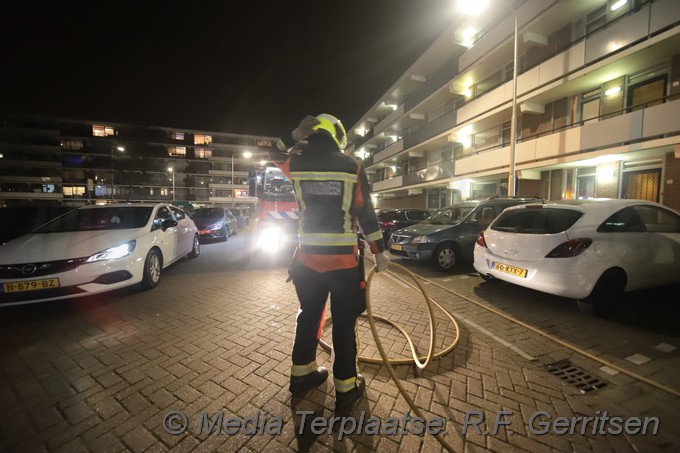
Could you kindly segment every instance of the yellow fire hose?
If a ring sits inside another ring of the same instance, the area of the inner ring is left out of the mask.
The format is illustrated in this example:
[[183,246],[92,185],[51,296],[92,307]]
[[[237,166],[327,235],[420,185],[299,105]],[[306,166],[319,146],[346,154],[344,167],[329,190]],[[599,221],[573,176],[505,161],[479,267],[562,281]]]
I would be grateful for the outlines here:
[[[439,358],[453,350],[458,344],[460,337],[459,327],[453,315],[436,302],[428,297],[426,292],[415,274],[406,268],[395,263],[390,263],[390,267],[395,267],[401,269],[413,280],[424,297],[428,310],[431,329],[430,341],[427,356],[419,357],[413,342],[407,332],[399,325],[385,318],[373,316],[370,299],[370,291],[372,279],[376,269],[375,266],[371,269],[366,279],[366,310],[369,324],[380,355],[381,359],[363,356],[359,356],[359,361],[370,363],[384,364],[398,389],[417,417],[425,419],[424,415],[404,388],[392,365],[409,364],[414,364],[420,369],[424,369],[434,359]],[[378,336],[376,325],[376,321],[382,321],[394,327],[404,335],[412,352],[413,359],[391,359],[387,355]],[[447,348],[437,353],[434,352],[436,333],[433,305],[442,310],[456,328],[456,334],[454,340]],[[440,432],[433,435],[447,451],[454,452],[453,446],[445,440]],[[331,348],[324,340],[320,340],[320,345],[329,352]],[[332,317],[326,320],[332,322]]]

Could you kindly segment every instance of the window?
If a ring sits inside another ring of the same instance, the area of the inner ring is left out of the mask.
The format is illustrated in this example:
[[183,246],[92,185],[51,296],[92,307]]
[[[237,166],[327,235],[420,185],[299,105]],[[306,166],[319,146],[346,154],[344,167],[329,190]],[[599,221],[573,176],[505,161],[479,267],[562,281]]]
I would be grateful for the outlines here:
[[640,217],[632,207],[627,207],[617,212],[604,221],[597,229],[598,232],[608,232],[612,233],[625,232],[645,232],[645,227]]
[[62,149],[77,150],[83,149],[83,140],[66,139],[61,142],[61,145]]
[[194,137],[194,144],[212,144],[212,136],[209,135],[197,134]]
[[176,147],[172,146],[168,148],[168,154],[171,156],[178,156],[182,157],[186,156],[186,147]]
[[116,132],[112,127],[99,125],[94,125],[92,126],[93,130],[93,136],[100,137],[102,137],[116,135]]
[[63,190],[63,194],[65,197],[68,196],[83,196],[85,193],[85,187],[81,186],[64,186],[62,190]]
[[588,167],[584,168],[580,168],[576,170],[576,199],[591,198],[596,197],[595,187],[596,189],[596,167]]
[[606,24],[607,14],[607,4],[590,13],[586,18],[586,34],[592,33],[596,30],[602,28]]
[[184,140],[185,136],[184,137],[184,132],[173,132],[172,135],[172,139],[177,140]]
[[585,124],[596,121],[600,114],[600,88],[582,94],[581,99],[581,121]]
[[680,233],[680,216],[660,207],[639,205],[632,208],[641,219],[647,231],[651,232],[674,233]]
[[542,207],[536,208],[528,208],[509,210],[503,211],[491,228],[496,231],[503,231],[526,234],[555,234],[563,232],[573,226],[584,214],[580,211],[569,209],[553,209]]
[[199,159],[208,158],[212,157],[212,150],[207,148],[196,148],[195,151],[195,158]]

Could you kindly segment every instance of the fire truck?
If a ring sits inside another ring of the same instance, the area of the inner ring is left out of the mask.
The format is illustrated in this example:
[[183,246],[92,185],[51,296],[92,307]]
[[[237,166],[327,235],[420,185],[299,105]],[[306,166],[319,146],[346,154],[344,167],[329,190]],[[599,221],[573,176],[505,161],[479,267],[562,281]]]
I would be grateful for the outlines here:
[[297,244],[299,221],[299,215],[298,205],[295,197],[293,184],[278,167],[268,166],[262,169],[252,170],[249,174],[249,190],[257,199],[257,217],[255,233],[256,246],[268,251],[275,251],[281,249],[293,249]]

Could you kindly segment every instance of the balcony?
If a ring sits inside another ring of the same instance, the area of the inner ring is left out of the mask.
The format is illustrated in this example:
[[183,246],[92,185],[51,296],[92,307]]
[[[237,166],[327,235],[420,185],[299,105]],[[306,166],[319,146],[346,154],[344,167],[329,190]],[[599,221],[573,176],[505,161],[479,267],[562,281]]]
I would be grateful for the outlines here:
[[434,164],[409,174],[403,175],[403,186],[409,186],[421,183],[453,178],[454,177],[455,161],[450,161],[448,162]]

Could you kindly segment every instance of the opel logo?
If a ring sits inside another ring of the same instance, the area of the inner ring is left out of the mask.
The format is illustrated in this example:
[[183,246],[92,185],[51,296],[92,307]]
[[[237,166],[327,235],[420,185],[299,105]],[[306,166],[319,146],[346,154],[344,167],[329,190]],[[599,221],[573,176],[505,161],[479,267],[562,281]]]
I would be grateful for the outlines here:
[[35,273],[37,269],[36,265],[32,264],[25,264],[21,269],[22,274],[28,276],[29,276]]

